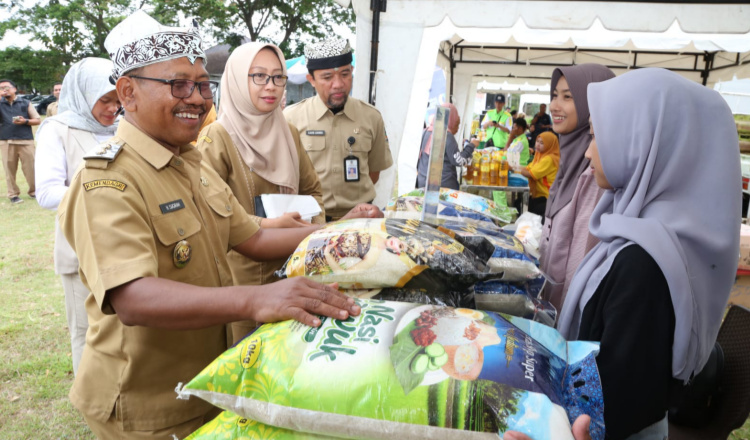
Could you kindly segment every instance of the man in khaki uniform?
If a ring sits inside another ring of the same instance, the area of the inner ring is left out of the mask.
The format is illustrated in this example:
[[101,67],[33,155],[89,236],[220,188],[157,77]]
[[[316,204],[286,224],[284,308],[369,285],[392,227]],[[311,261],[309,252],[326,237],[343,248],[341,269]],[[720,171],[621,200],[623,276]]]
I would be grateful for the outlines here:
[[47,107],[46,112],[46,116],[49,117],[54,116],[58,114],[58,106],[60,98],[62,87],[62,83],[56,83],[53,87],[53,94],[57,101],[50,103]]
[[21,191],[15,182],[19,160],[22,166],[22,171],[29,186],[28,195],[33,198],[35,194],[34,157],[35,148],[31,126],[39,125],[40,117],[31,102],[25,99],[16,97],[17,89],[15,83],[7,79],[0,79],[0,149],[2,156],[8,194],[11,203],[16,204],[24,202],[19,196]]
[[331,287],[300,278],[287,279],[267,286],[234,286],[226,255],[230,248],[258,260],[288,256],[304,236],[317,227],[258,230],[222,179],[201,161],[201,155],[189,142],[196,138],[202,122],[211,107],[216,83],[209,81],[197,26],[189,29],[164,27],[140,10],[116,26],[104,42],[113,60],[117,94],[126,112],[114,137],[84,157],[84,165],[75,175],[57,213],[61,228],[79,258],[81,279],[91,292],[86,304],[90,324],[82,359],[69,397],[99,439],[160,439],[183,438],[219,412],[201,399],[176,400],[175,386],[191,379],[227,348],[225,323],[246,319],[269,322],[293,318],[309,325],[320,326],[319,314],[342,319],[359,312],[358,306]]
[[322,185],[323,197],[327,220],[338,219],[359,203],[370,203],[375,197],[375,188],[380,172],[390,167],[393,162],[381,114],[376,108],[362,101],[349,96],[352,87],[353,75],[351,47],[346,39],[333,38],[305,47],[308,73],[307,78],[318,94],[285,109],[284,114],[288,121],[298,129],[304,147],[313,162]]

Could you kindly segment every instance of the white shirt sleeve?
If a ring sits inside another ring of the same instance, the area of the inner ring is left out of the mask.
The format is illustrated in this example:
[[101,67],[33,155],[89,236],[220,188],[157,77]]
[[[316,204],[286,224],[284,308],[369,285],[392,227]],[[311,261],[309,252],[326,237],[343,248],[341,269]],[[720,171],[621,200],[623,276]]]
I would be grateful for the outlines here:
[[513,121],[513,117],[509,117],[507,118],[506,119],[504,125],[509,131],[512,129]]
[[63,140],[55,129],[52,122],[48,122],[45,126],[36,133],[35,175],[36,187],[36,199],[39,205],[47,209],[53,210],[57,208],[68,188],[67,175],[67,162]]

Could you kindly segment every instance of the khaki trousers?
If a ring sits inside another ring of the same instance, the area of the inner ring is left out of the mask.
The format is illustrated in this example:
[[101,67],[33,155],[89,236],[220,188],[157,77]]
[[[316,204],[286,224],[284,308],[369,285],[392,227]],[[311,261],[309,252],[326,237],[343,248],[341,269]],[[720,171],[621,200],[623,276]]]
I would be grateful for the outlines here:
[[21,161],[22,171],[25,177],[29,187],[28,196],[35,196],[34,156],[35,152],[33,141],[24,141],[24,144],[14,143],[10,144],[8,140],[0,141],[0,149],[2,153],[3,164],[6,177],[6,182],[9,198],[20,196],[20,190],[16,183],[16,177],[19,159]]
[[64,291],[67,320],[71,339],[72,357],[73,371],[75,376],[77,371],[85,344],[88,325],[87,313],[84,304],[89,292],[80,279],[78,273],[60,274]]

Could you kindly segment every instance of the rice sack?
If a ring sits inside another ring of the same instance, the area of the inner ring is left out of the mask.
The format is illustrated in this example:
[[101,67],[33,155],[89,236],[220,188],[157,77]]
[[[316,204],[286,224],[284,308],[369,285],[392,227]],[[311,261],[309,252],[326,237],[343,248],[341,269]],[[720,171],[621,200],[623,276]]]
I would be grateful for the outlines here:
[[493,247],[488,241],[472,243],[472,249],[468,248],[458,239],[450,236],[424,223],[415,220],[381,219],[355,219],[330,223],[303,240],[281,270],[276,273],[280,277],[304,276],[322,283],[338,282],[341,289],[366,289],[392,287],[424,288],[435,292],[452,290],[461,291],[488,276],[486,264],[493,251]]
[[489,241],[494,247],[493,253],[487,263],[489,271],[499,275],[497,279],[512,282],[521,282],[536,279],[543,276],[538,267],[537,260],[526,253],[523,243],[516,237],[499,229],[469,223],[453,221],[443,223],[439,229],[449,234],[453,233],[458,235],[463,243],[469,245],[475,241]]
[[571,422],[584,412],[592,417],[591,437],[603,440],[603,402],[595,360],[598,344],[580,341],[566,342],[554,329],[524,319],[467,309],[372,300],[356,300],[363,310],[360,315],[343,321],[324,318],[321,326],[313,329],[293,320],[265,325],[223,354],[180,390],[180,397],[196,396],[232,412],[267,425],[303,432],[347,438],[390,439],[495,439],[509,429],[524,432],[536,440],[572,440]]
[[408,289],[387,288],[379,289],[342,290],[342,293],[354,298],[405,302],[463,308],[475,309],[476,307],[472,290],[460,292],[456,291],[432,292],[425,289]]
[[215,418],[201,427],[184,439],[187,440],[254,440],[258,439],[289,440],[327,440],[336,439],[336,437],[297,432],[290,430],[267,425],[261,423],[235,414],[228,411],[224,411]]
[[[494,222],[500,225],[511,223],[513,218],[517,213],[516,208],[511,208],[497,204],[493,201],[481,196],[462,191],[455,190],[448,188],[440,188],[439,199],[444,202],[461,207],[488,217]],[[425,193],[424,188],[418,188],[400,197],[410,197],[423,198]],[[398,199],[391,202],[395,205]],[[390,202],[386,209],[391,206]]]
[[[392,201],[386,208],[384,214],[386,218],[411,219],[417,220],[421,219],[421,214],[423,210],[423,196],[403,196]],[[492,218],[481,213],[452,203],[440,200],[438,207],[437,217],[441,222],[458,219],[464,220],[469,219],[475,221],[484,223],[490,226],[496,226]]]
[[541,300],[529,293],[529,287],[525,285],[516,285],[495,280],[491,280],[477,283],[474,287],[474,301],[477,309],[507,314],[536,321],[551,327],[555,325],[557,314],[556,308],[547,301]]

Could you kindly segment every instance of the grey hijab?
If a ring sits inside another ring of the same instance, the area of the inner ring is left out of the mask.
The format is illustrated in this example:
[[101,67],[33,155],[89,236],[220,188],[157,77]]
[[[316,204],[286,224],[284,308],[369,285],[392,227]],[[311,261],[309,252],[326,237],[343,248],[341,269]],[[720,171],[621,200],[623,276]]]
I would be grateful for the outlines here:
[[672,356],[672,373],[677,379],[687,380],[703,367],[714,344],[734,279],[738,261],[741,201],[739,148],[733,116],[724,99],[716,92],[664,69],[640,69],[602,83],[588,86],[593,128],[604,173],[614,190],[606,190],[591,217],[590,232],[602,241],[585,256],[574,277],[560,316],[559,331],[570,340],[576,338],[583,310],[621,249],[634,243],[646,250],[660,267],[668,283],[676,320]]
[[109,78],[112,72],[113,64],[110,60],[99,58],[85,58],[72,65],[64,77],[60,99],[58,115],[45,119],[45,123],[49,121],[57,121],[70,127],[87,131],[97,134],[109,134],[114,135],[117,127],[117,122],[110,126],[104,126],[95,119],[92,113],[93,108],[97,101],[104,95],[115,89],[115,86],[110,83]]
[[583,156],[590,142],[589,125],[589,108],[587,98],[587,86],[591,83],[604,81],[615,77],[614,73],[607,67],[597,64],[581,64],[574,66],[556,68],[553,72],[551,80],[551,99],[561,75],[566,78],[575,102],[578,122],[575,130],[570,133],[560,135],[560,162],[557,176],[550,190],[545,216],[551,218],[572,200],[580,175],[589,167],[589,161]]

